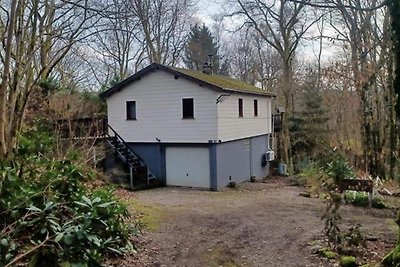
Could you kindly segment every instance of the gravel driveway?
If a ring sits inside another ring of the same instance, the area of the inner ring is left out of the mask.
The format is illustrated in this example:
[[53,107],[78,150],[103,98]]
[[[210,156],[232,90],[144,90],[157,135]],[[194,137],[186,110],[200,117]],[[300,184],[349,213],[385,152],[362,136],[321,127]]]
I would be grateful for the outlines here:
[[[144,241],[146,260],[142,260],[142,266],[274,266],[330,266],[329,262],[323,262],[320,257],[313,254],[311,250],[313,240],[321,239],[323,224],[321,217],[324,207],[323,200],[316,198],[307,198],[299,196],[302,188],[289,186],[285,181],[280,180],[266,183],[249,183],[241,184],[238,189],[227,189],[220,192],[213,192],[182,188],[160,188],[137,192],[129,192],[128,196],[133,206],[144,214],[144,220],[148,225]],[[395,242],[395,235],[389,226],[390,212],[344,206],[343,211],[345,221],[352,223],[361,223],[379,237],[388,239],[391,244]]]

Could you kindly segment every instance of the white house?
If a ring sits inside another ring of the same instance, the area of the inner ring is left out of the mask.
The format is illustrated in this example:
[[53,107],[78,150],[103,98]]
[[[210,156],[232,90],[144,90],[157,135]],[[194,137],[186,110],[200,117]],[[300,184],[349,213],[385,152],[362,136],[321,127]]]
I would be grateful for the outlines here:
[[230,181],[242,182],[253,176],[263,178],[268,175],[268,167],[265,161],[265,153],[269,150],[272,127],[272,102],[275,95],[262,89],[228,77],[171,67],[154,63],[101,94],[101,97],[106,98],[108,110],[108,124],[145,163],[153,174],[167,185],[209,188],[213,190],[227,186]]

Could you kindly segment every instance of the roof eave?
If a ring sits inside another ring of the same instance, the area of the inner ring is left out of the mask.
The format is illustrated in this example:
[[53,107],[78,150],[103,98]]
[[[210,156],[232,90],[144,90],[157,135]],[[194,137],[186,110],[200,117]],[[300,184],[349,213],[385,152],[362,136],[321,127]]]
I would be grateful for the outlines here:
[[245,94],[258,95],[270,97],[276,97],[276,94],[269,92],[259,92],[244,90],[228,88],[222,88],[223,91],[230,92],[242,93]]
[[99,95],[103,99],[107,98],[113,94],[122,90],[126,86],[135,81],[140,80],[142,76],[157,69],[161,69],[174,75],[177,77],[182,77],[193,82],[197,83],[201,86],[205,86],[215,90],[230,92],[236,92],[246,94],[267,96],[276,97],[276,95],[272,93],[268,92],[257,92],[245,90],[236,89],[228,88],[224,88],[208,82],[181,72],[173,68],[160,64],[156,63],[152,63],[152,64],[126,79],[115,85]]

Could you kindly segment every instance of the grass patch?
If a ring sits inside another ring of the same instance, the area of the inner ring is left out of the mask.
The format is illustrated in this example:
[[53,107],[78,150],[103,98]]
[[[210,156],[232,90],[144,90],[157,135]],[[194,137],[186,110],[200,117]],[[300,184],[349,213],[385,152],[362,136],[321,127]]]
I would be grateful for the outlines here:
[[394,219],[386,219],[386,220],[389,230],[395,233],[398,231],[398,227]]
[[128,207],[131,208],[133,213],[137,213],[139,216],[144,226],[150,231],[156,231],[158,228],[160,223],[166,216],[165,212],[163,210],[160,206],[152,205],[146,205],[136,199],[130,199],[127,203]]

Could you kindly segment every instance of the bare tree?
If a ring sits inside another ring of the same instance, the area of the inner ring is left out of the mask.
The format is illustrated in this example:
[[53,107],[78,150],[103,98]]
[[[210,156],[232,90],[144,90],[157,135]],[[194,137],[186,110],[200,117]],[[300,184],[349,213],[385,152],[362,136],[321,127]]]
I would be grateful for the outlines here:
[[0,37],[4,45],[0,48],[1,71],[0,90],[0,159],[4,159],[13,152],[17,142],[17,137],[20,131],[26,105],[30,95],[41,79],[46,79],[59,63],[77,42],[83,38],[88,28],[96,22],[97,12],[92,8],[97,5],[86,0],[79,0],[74,2],[51,0],[13,0],[1,2],[0,21]]
[[302,38],[309,29],[319,18],[308,19],[305,10],[309,1],[305,1],[300,3],[291,2],[287,0],[274,1],[256,0],[235,0],[238,10],[234,15],[240,15],[245,18],[245,23],[252,26],[265,41],[265,42],[276,50],[280,56],[282,67],[282,75],[281,79],[282,93],[282,102],[287,112],[284,115],[282,126],[282,136],[281,145],[279,150],[281,160],[285,162],[289,163],[289,148],[290,146],[288,121],[289,113],[292,109],[291,102],[294,75],[293,64],[297,49]]
[[155,62],[168,65],[175,65],[178,61],[185,44],[190,26],[190,19],[192,15],[193,6],[191,0],[175,0],[171,1],[161,0],[132,0],[126,4],[132,14],[137,17],[142,36],[141,37],[144,43],[149,62]]
[[[385,126],[386,122],[391,119],[384,114],[391,114],[395,111],[385,109],[394,105],[390,103],[393,96],[387,96],[388,91],[381,79],[387,74],[387,70],[384,66],[391,56],[389,52],[390,43],[389,28],[389,15],[385,8],[378,9],[375,7],[380,6],[381,2],[377,0],[369,1],[337,0],[330,2],[330,5],[336,6],[336,14],[333,14],[330,25],[336,32],[338,37],[345,43],[348,48],[346,51],[349,56],[349,65],[355,90],[359,95],[361,102],[361,108],[360,112],[362,120],[362,144],[364,155],[365,165],[368,166],[367,170],[373,175],[385,176],[384,155],[382,154],[388,141],[386,129],[390,129],[390,125]],[[385,103],[385,99],[389,100],[389,103]]]
[[252,27],[246,27],[234,33],[232,37],[233,41],[229,41],[232,45],[229,49],[231,68],[231,74],[239,79],[251,84],[260,86],[264,89],[276,92],[277,85],[277,81],[281,73],[280,55],[266,43],[264,39],[259,36]]
[[115,15],[102,18],[102,30],[95,33],[87,44],[92,51],[93,56],[89,59],[84,56],[90,69],[92,70],[94,78],[102,85],[108,85],[110,80],[122,80],[126,78],[131,74],[135,72],[141,67],[143,62],[146,58],[145,44],[142,39],[140,31],[139,19],[126,7],[127,3],[122,0],[113,0],[112,11]]

